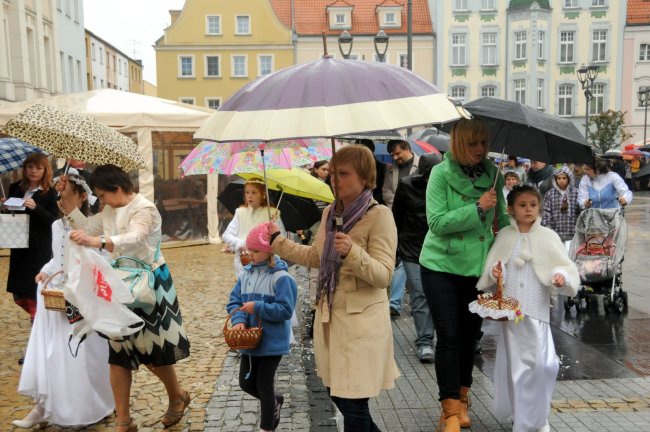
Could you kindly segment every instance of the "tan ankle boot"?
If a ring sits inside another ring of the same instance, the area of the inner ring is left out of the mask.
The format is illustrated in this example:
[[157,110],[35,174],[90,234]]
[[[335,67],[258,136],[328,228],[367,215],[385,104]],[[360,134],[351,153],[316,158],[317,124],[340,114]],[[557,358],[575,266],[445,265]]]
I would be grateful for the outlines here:
[[471,402],[469,397],[469,393],[470,387],[461,387],[460,392],[460,402],[461,406],[460,411],[460,428],[471,428],[471,420],[469,416],[468,412],[471,406]]
[[454,399],[446,399],[441,401],[442,407],[442,411],[438,429],[439,432],[460,432],[460,417],[461,405],[460,400]]

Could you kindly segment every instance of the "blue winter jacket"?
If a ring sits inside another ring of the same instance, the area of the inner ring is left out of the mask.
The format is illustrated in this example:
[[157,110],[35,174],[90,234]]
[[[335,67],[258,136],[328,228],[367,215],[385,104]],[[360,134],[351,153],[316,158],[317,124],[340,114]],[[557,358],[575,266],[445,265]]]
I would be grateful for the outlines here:
[[[297,286],[292,276],[287,272],[288,266],[284,261],[276,257],[275,266],[271,268],[265,263],[255,265],[251,263],[245,266],[239,276],[238,280],[231,293],[229,302],[226,307],[228,314],[247,301],[255,301],[254,311],[260,318],[263,329],[261,341],[254,350],[241,350],[241,354],[249,354],[253,356],[267,356],[284,355],[289,353],[290,339],[290,320],[296,304],[297,294]],[[258,326],[257,317],[243,312],[236,312],[231,319],[232,326],[243,322],[247,327]]]

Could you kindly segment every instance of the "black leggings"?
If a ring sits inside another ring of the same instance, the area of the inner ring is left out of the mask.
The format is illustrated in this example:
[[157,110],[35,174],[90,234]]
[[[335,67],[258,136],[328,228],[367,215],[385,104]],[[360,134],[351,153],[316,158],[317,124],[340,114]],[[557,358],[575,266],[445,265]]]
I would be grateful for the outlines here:
[[239,383],[242,390],[254,397],[260,400],[261,415],[260,426],[261,429],[272,430],[273,428],[276,397],[274,390],[274,380],[275,374],[281,360],[282,356],[256,356],[242,355],[240,364]]
[[344,422],[344,432],[381,432],[372,419],[369,409],[369,398],[349,399],[332,396],[328,386],[327,390],[332,400],[343,416]]

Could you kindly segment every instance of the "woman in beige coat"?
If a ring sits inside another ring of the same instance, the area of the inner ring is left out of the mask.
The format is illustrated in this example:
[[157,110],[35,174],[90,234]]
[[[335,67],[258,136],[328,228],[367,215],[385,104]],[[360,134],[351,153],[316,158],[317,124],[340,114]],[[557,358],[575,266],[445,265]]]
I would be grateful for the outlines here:
[[[315,243],[310,246],[299,245],[279,235],[279,228],[274,224],[270,224],[273,251],[282,257],[297,264],[320,269],[314,332],[315,355],[317,370],[332,399],[343,415],[345,432],[379,431],[373,421],[368,408],[368,398],[377,396],[381,390],[394,387],[394,381],[399,375],[393,352],[393,342],[386,288],[390,282],[395,261],[397,235],[393,217],[389,209],[377,203],[372,197],[376,176],[374,158],[370,150],[363,146],[351,145],[337,151],[331,161],[332,180],[338,201],[325,209]],[[336,211],[342,205],[342,223],[337,224]]]

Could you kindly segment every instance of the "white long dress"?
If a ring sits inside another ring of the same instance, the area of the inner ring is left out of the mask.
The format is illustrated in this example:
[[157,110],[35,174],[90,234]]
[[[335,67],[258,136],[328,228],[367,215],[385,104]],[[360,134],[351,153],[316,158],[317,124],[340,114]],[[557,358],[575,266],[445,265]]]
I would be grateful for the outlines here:
[[526,234],[519,234],[513,250],[512,256],[506,265],[504,294],[518,299],[525,318],[518,323],[511,321],[499,322],[501,329],[498,339],[494,378],[494,414],[498,417],[505,418],[513,416],[513,432],[526,432],[544,427],[550,412],[552,396],[559,368],[559,360],[556,353],[548,319],[550,303],[550,289],[540,283],[529,260],[524,261],[513,259],[520,256],[522,251],[527,251],[530,257],[530,249]]
[[[76,358],[72,356],[68,343],[71,327],[64,312],[46,310],[41,292],[42,287],[39,283],[37,299],[37,312],[32,328],[18,389],[19,393],[30,396],[43,407],[45,412],[44,421],[63,426],[80,426],[96,423],[112,413],[115,406],[109,379],[108,342],[94,333],[88,334],[87,339],[80,345]],[[60,218],[52,224],[53,243],[53,258],[43,267],[42,271],[51,274],[61,270],[65,261],[65,246],[70,230]],[[74,352],[77,343],[73,340],[71,344]],[[57,276],[53,280],[58,283]]]

